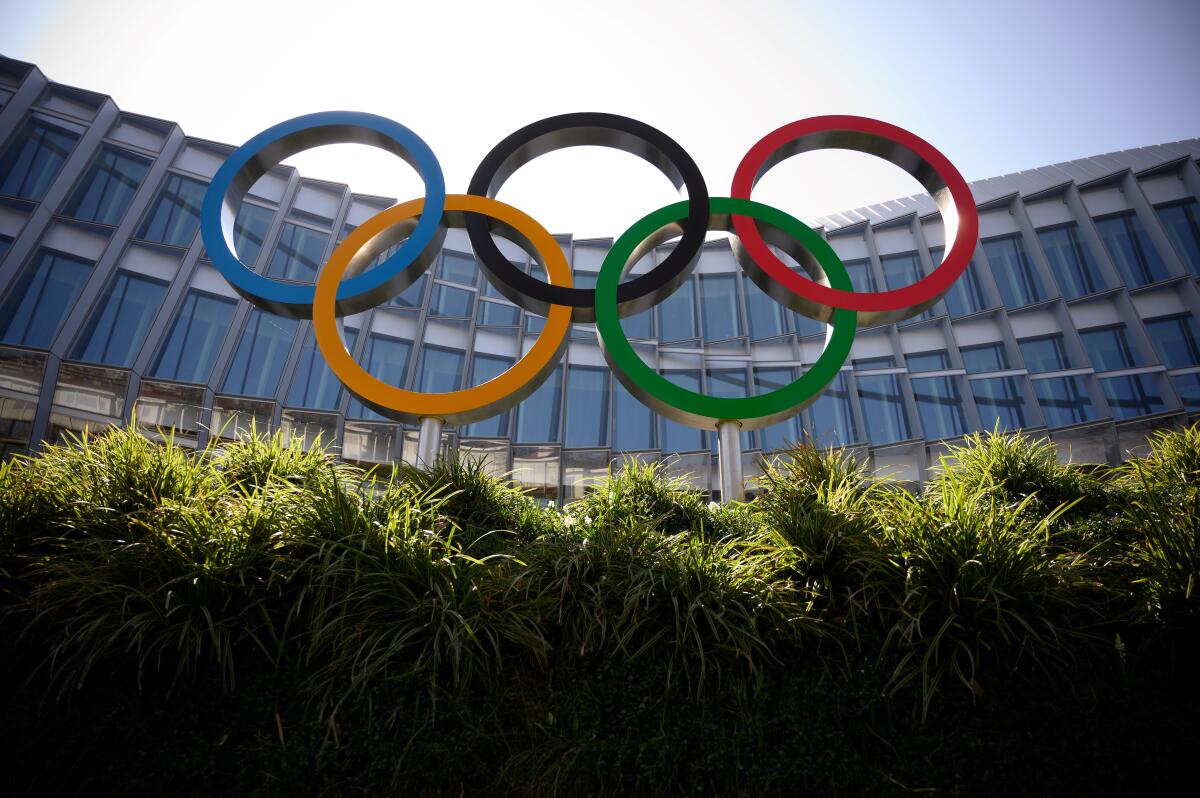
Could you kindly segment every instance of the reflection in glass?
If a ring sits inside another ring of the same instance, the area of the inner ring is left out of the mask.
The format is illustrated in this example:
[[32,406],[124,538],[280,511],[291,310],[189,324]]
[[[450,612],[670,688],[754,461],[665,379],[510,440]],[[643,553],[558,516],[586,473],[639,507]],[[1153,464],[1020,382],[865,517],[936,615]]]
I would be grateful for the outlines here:
[[193,289],[186,296],[165,343],[151,372],[152,376],[187,382],[206,382],[217,353],[227,331],[236,303],[231,299],[210,294]]
[[701,306],[701,315],[705,342],[731,339],[741,335],[740,315],[738,311],[738,306],[735,276],[731,275],[701,275],[700,280]]
[[[475,355],[473,360],[471,382],[472,386],[480,385],[497,377],[511,367],[515,363],[514,358],[480,353]],[[468,425],[462,431],[463,436],[494,437],[504,437],[508,435],[509,412],[505,411],[491,417]]]
[[1080,241],[1076,224],[1072,223],[1064,226],[1038,231],[1038,237],[1063,296],[1067,298],[1073,298],[1103,290],[1108,287],[1086,246]]
[[[797,416],[782,421],[758,431],[762,451],[776,451],[788,448],[799,439]],[[792,368],[755,367],[754,372],[755,395],[768,393],[784,387],[792,382],[796,378]]]
[[1005,370],[1010,368],[1006,352],[1003,343],[990,343],[980,345],[960,348],[960,352],[966,371],[971,374]]
[[653,433],[654,425],[654,415],[650,408],[634,397],[619,381],[613,381],[614,394],[614,433],[613,450],[618,451],[632,451],[654,449]]
[[[950,315],[956,317],[970,314],[984,309],[987,303],[977,276],[975,263],[971,261],[963,272],[954,282],[943,298]],[[944,249],[938,248],[930,251],[931,257],[935,267],[939,266],[943,260]]]
[[609,372],[607,368],[571,365],[567,374],[567,400],[564,445],[573,448],[608,445],[608,434]]
[[1094,408],[1083,378],[1078,376],[1069,376],[1034,380],[1034,388],[1045,417],[1047,426],[1055,427],[1088,421],[1094,419]]
[[92,263],[78,257],[41,249],[21,273],[0,311],[0,324],[4,325],[0,338],[5,342],[41,348],[49,348],[67,314],[71,309],[91,271]]
[[971,380],[970,384],[981,419],[983,429],[990,431],[998,426],[1004,430],[1015,430],[1028,426],[1023,397],[1015,377],[997,377],[983,379]]
[[527,443],[553,442],[558,440],[561,405],[560,401],[563,369],[561,365],[553,371],[542,385],[529,397],[516,407],[516,442]]
[[1180,257],[1189,268],[1194,276],[1200,276],[1200,207],[1194,199],[1158,208],[1158,216]]
[[954,437],[964,434],[968,428],[959,385],[959,378],[949,376],[911,378],[914,396],[925,439],[932,440]]
[[1189,411],[1195,411],[1200,410],[1200,372],[1172,376],[1171,380],[1182,402],[1184,408]]
[[1131,211],[1096,220],[1097,229],[1111,257],[1128,286],[1135,287],[1166,279],[1170,276],[1163,261],[1151,242],[1136,212]]
[[176,174],[169,174],[150,211],[144,219],[137,235],[139,239],[183,247],[189,246],[194,238],[199,222],[200,209],[206,189],[206,183]]
[[[342,387],[340,382],[332,372],[319,349],[314,335],[308,333],[286,401],[289,406],[319,409],[336,409],[341,397]],[[356,328],[346,327],[344,334],[345,347],[349,352],[353,352],[358,332]]]
[[844,262],[855,292],[862,293],[867,293],[876,291],[874,276],[870,268],[870,261],[865,259]]
[[[663,416],[661,429],[662,451],[667,452],[682,452],[699,450],[705,447],[705,434],[703,430],[699,430],[667,419]],[[698,371],[684,370],[680,371],[663,371],[662,377],[687,390],[698,393],[700,389],[700,376]]]
[[32,116],[12,140],[0,159],[0,194],[20,197],[35,201],[42,199],[78,140],[77,134],[38,118]]
[[920,372],[944,370],[950,368],[948,353],[944,350],[935,350],[926,352],[910,353],[905,355],[906,366],[910,372]]
[[234,239],[236,256],[244,265],[253,266],[257,260],[269,230],[274,214],[273,210],[247,202],[243,202],[236,217],[234,227]]
[[743,277],[743,283],[746,300],[750,333],[752,340],[760,340],[784,334],[784,327],[783,306],[767,295],[760,289],[747,277]]
[[110,145],[104,145],[98,155],[94,158],[64,209],[65,215],[115,226],[120,220],[149,168],[150,160]]
[[480,301],[477,314],[477,323],[482,325],[499,326],[516,326],[519,322],[520,310],[512,305],[498,302]]
[[1147,320],[1145,326],[1150,338],[1154,343],[1164,364],[1171,368],[1179,368],[1200,365],[1200,330],[1194,318],[1189,313],[1176,316]]
[[111,281],[72,351],[72,358],[92,362],[129,367],[145,340],[145,336],[156,314],[168,284],[163,281],[119,270]]
[[1115,325],[1110,327],[1081,330],[1079,335],[1096,371],[1111,371],[1140,365],[1128,341],[1124,325]]
[[466,285],[474,285],[475,277],[479,270],[474,257],[470,254],[451,251],[445,251],[443,256],[438,275],[441,279]]
[[1153,374],[1135,374],[1103,379],[1099,382],[1114,416],[1118,420],[1164,411],[1167,406],[1154,383]]
[[433,316],[468,318],[472,315],[475,297],[475,291],[435,283],[429,307],[429,314]]
[[[413,347],[412,341],[396,338],[378,333],[371,333],[368,338],[366,350],[360,363],[367,372],[378,380],[389,386],[404,387],[409,357]],[[383,416],[368,408],[355,399],[351,402],[347,417],[371,420],[384,420]]]
[[695,315],[694,280],[688,278],[668,298],[658,305],[658,321],[661,341],[677,341],[697,338]]
[[864,419],[866,423],[868,440],[873,445],[885,444],[908,439],[912,437],[899,381],[896,374],[862,375],[857,378],[858,392]]
[[231,365],[222,386],[222,392],[252,396],[270,396],[274,395],[298,325],[298,321],[277,316],[255,308],[251,312]]
[[432,345],[426,343],[421,349],[415,390],[421,393],[448,393],[459,390],[461,382],[465,358],[464,352]]
[[[916,283],[923,277],[921,272],[916,253],[912,253],[889,255],[881,257],[881,264],[886,285],[888,290],[897,290]],[[910,321],[920,320],[930,318],[934,315],[932,308],[914,317]]]
[[325,233],[287,222],[283,226],[279,242],[272,254],[266,273],[269,277],[306,282],[314,281],[322,262],[329,235]]
[[811,429],[814,441],[819,446],[823,447],[848,445],[859,440],[859,436],[854,419],[851,403],[851,397],[845,372],[839,372],[824,391],[806,411],[811,420]]
[[1017,307],[1039,301],[1045,298],[1041,282],[1026,252],[1020,235],[1012,235],[983,241],[983,246],[1000,292],[1003,303],[1006,307]]
[[1059,332],[1054,334],[1019,340],[1018,344],[1025,364],[1030,373],[1041,373],[1072,368],[1072,364],[1065,347],[1063,337]]

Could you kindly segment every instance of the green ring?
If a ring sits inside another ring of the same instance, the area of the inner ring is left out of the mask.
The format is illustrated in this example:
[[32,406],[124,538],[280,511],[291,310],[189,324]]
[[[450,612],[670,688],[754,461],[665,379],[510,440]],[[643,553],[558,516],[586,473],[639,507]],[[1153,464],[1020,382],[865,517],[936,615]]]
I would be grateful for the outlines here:
[[[714,429],[722,421],[736,421],[745,429],[763,428],[793,415],[814,400],[834,378],[849,355],[857,324],[857,311],[835,309],[832,316],[833,330],[819,359],[798,380],[769,393],[741,398],[713,397],[686,390],[657,373],[638,356],[622,330],[618,316],[617,287],[626,270],[638,259],[633,254],[651,237],[688,216],[689,201],[685,200],[656,210],[632,225],[612,246],[602,264],[595,290],[595,314],[599,341],[608,362],[626,388],[642,402],[671,419],[701,429]],[[833,288],[850,291],[853,287],[845,267],[828,243],[803,222],[773,207],[748,199],[711,197],[709,230],[731,228],[731,215],[747,216],[791,236],[814,255]]]

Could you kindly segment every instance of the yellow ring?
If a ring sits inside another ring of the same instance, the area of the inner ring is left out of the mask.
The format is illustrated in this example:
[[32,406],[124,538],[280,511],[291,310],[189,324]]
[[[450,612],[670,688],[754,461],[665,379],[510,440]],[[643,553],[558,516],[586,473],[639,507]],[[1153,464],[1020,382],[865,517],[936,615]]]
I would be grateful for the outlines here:
[[[313,306],[313,326],[319,348],[334,375],[363,403],[398,420],[413,421],[423,417],[438,418],[449,424],[463,424],[489,417],[512,407],[535,390],[556,366],[567,341],[572,309],[563,305],[552,305],[545,326],[532,348],[504,373],[480,385],[448,393],[419,393],[388,385],[364,370],[349,354],[337,330],[335,308],[336,290],[356,254],[388,229],[421,214],[425,199],[417,199],[386,209],[366,221],[337,246],[317,278]],[[479,213],[508,226],[528,239],[554,286],[572,287],[571,270],[560,246],[543,226],[523,212],[497,200],[475,195],[446,195],[445,211],[457,213],[460,222],[463,212]]]

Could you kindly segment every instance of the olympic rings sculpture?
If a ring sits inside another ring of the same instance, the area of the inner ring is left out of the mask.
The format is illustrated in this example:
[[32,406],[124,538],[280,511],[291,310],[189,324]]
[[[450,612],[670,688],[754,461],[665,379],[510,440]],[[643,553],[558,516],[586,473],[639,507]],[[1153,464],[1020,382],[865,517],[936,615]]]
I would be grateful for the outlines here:
[[[607,362],[625,387],[643,403],[672,420],[708,430],[730,421],[746,429],[765,427],[792,416],[817,398],[834,378],[849,354],[857,327],[900,321],[925,311],[944,295],[970,262],[978,236],[978,213],[968,185],[950,161],[924,139],[893,125],[857,116],[823,116],[794,121],[766,135],[747,152],[736,170],[729,197],[710,197],[702,173],[680,144],[646,123],[608,113],[574,113],[547,118],[512,133],[483,158],[464,194],[447,194],[440,166],[431,149],[412,130],[384,117],[352,112],[323,112],[291,119],[254,136],[225,160],[208,188],[201,210],[202,238],[211,262],[240,295],[260,308],[292,318],[311,318],[318,347],[335,375],[358,400],[391,419],[408,422],[432,417],[453,425],[473,422],[512,408],[541,385],[562,358],[571,322],[594,322]],[[714,397],[688,391],[659,374],[641,359],[622,331],[620,320],[662,302],[691,275],[708,231],[727,231],[737,264],[765,293],[794,311],[830,325],[822,355],[796,381],[769,393],[741,398]],[[338,331],[337,318],[376,307],[414,283],[436,259],[448,228],[464,228],[486,279],[511,302],[548,320],[533,346],[510,369],[488,382],[449,393],[418,393],[384,383],[368,373],[350,356]],[[795,154],[829,148],[857,150],[889,160],[919,181],[935,200],[949,244],[943,262],[927,276],[904,288],[872,293],[855,293],[842,261],[819,234],[792,215],[749,198],[755,184],[773,166]],[[239,261],[234,250],[234,219],[253,182],[287,157],[318,145],[361,142],[393,153],[412,165],[425,183],[425,196],[396,205],[368,219],[337,246],[312,285],[269,279]],[[634,154],[657,167],[688,199],[649,213],[618,237],[603,261],[595,289],[574,288],[567,258],[548,231],[525,213],[494,198],[506,180],[523,165],[548,152],[579,145],[600,145]],[[521,271],[502,254],[492,236],[508,239],[546,270],[547,283]],[[679,239],[666,257],[643,274],[623,280],[650,251],[672,239]],[[801,265],[802,274],[778,257],[773,246]],[[395,245],[396,251],[378,265],[373,259]]]

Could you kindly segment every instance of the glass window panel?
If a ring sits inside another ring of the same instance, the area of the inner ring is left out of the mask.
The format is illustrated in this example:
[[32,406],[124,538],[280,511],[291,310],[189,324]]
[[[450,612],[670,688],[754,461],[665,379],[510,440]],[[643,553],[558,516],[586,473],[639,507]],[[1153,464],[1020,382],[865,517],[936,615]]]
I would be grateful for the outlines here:
[[221,344],[228,329],[236,304],[232,299],[191,290],[186,297],[151,373],[154,377],[190,382],[206,382]]
[[750,334],[753,340],[760,340],[784,334],[784,307],[767,295],[747,277],[743,277],[743,283],[746,300]]
[[479,271],[475,258],[470,254],[451,251],[446,251],[443,256],[439,272],[439,277],[449,281],[467,285],[474,285],[476,276]]
[[852,365],[855,371],[859,371],[876,370],[889,368],[893,368],[896,364],[892,355],[883,356],[867,358],[858,358],[852,359]]
[[48,349],[57,334],[63,321],[75,302],[94,264],[80,258],[42,249],[25,268],[17,279],[3,306],[0,323],[4,325],[1,338],[4,342]]
[[38,201],[42,199],[79,138],[77,134],[37,118],[29,118],[0,157],[0,193]]
[[1154,382],[1152,375],[1146,374],[1139,374],[1101,379],[1100,384],[1114,417],[1118,420],[1161,412],[1166,409],[1166,405]]
[[633,396],[617,379],[613,382],[614,396],[614,433],[613,450],[618,451],[631,451],[648,450],[654,448],[653,432],[654,426],[654,415],[650,408]]
[[1064,426],[1088,421],[1094,419],[1094,408],[1083,378],[1076,376],[1069,376],[1034,380],[1034,388],[1045,417],[1047,426],[1052,427]]
[[428,271],[419,277],[406,289],[398,295],[389,300],[385,304],[397,307],[414,308],[422,307],[425,287],[428,281]]
[[198,226],[200,209],[207,186],[201,181],[171,173],[166,180],[149,212],[143,221],[137,237],[144,240],[185,247],[191,244]]
[[700,279],[701,305],[701,316],[705,341],[716,341],[734,338],[741,335],[741,328],[736,289],[735,275],[702,275]]
[[525,332],[532,334],[540,333],[543,329],[545,325],[545,318],[531,314],[526,314],[525,319]]
[[1097,220],[1096,225],[1107,250],[1128,286],[1135,287],[1166,279],[1169,275],[1164,262],[1150,241],[1149,237],[1136,213],[1131,211]]
[[[495,378],[512,367],[515,362],[513,358],[487,354],[476,354],[473,359],[471,385],[480,385]],[[509,412],[505,411],[494,416],[471,424],[464,428],[462,434],[467,436],[488,437],[503,437],[508,435]]]
[[127,272],[118,272],[111,281],[75,346],[71,356],[79,360],[127,367],[131,365],[157,312],[168,284],[163,281]]
[[426,344],[421,349],[415,390],[422,393],[448,393],[460,389],[465,359],[465,352]]
[[[367,372],[387,385],[398,387],[404,387],[407,374],[407,366],[413,345],[411,341],[375,333],[371,333],[368,338],[366,350],[360,363]],[[383,416],[361,404],[358,400],[354,399],[350,405],[348,416],[355,419],[386,420]]]
[[[972,260],[965,270],[951,286],[943,298],[949,314],[955,317],[966,315],[985,309],[987,303]],[[929,251],[935,268],[941,264],[945,249],[939,248]]]
[[1145,321],[1145,326],[1150,338],[1154,343],[1164,364],[1171,368],[1181,368],[1200,364],[1200,330],[1194,318],[1189,314],[1150,320]]
[[573,271],[573,284],[575,288],[594,289],[598,278],[598,272],[582,271]]
[[811,429],[814,442],[819,446],[844,446],[859,440],[859,436],[854,419],[851,403],[851,396],[845,372],[839,372],[806,412],[811,420]]
[[247,202],[243,202],[235,219],[234,232],[235,251],[242,264],[255,265],[264,243],[275,212],[270,209]]
[[827,325],[798,313],[790,313],[796,333],[801,337],[818,334],[824,335],[827,331]]
[[876,291],[875,283],[868,259],[848,261],[844,264],[849,275],[855,292],[867,293]]
[[983,246],[999,289],[1003,303],[1008,307],[1017,307],[1039,301],[1045,297],[1041,282],[1025,249],[1020,235],[1013,235],[989,240],[983,242]]
[[1182,402],[1184,408],[1189,411],[1200,411],[1200,373],[1189,373],[1191,374],[1176,375],[1171,378],[1175,388]]
[[[310,333],[306,339],[286,401],[289,406],[319,409],[336,409],[340,401],[342,393],[341,383],[331,371],[317,345],[315,336]],[[357,329],[346,327],[344,333],[344,340],[347,351],[353,352],[358,333]]]
[[110,145],[105,145],[94,159],[63,210],[66,215],[116,226],[120,220],[149,169],[150,160]]
[[435,283],[430,303],[429,313],[434,316],[455,317],[470,317],[473,313],[475,297],[475,291]]
[[516,443],[532,443],[553,442],[558,440],[561,406],[562,366],[558,366],[534,393],[518,405],[516,412]]
[[[880,259],[886,285],[889,290],[894,290],[903,288],[913,284],[920,280],[922,276],[916,253],[908,253],[884,256]],[[919,320],[933,317],[933,312],[931,308],[909,320]]]
[[899,381],[896,374],[885,375],[864,375],[857,378],[859,397],[867,429],[868,441],[875,446],[912,438],[912,433],[904,406],[904,400]]
[[[709,395],[725,398],[743,398],[750,394],[747,383],[747,374],[744,368],[711,370],[708,374],[708,391]],[[753,448],[750,431],[740,432],[742,450]],[[709,436],[711,443],[711,451],[717,452],[717,434]]]
[[980,416],[983,429],[990,431],[998,427],[1003,430],[1015,430],[1027,426],[1024,399],[1015,377],[998,377],[969,381]]
[[1077,297],[1103,290],[1108,287],[1092,257],[1090,252],[1080,239],[1076,225],[1074,223],[1064,226],[1038,231],[1038,237],[1063,296],[1069,298]]
[[1162,207],[1157,210],[1159,218],[1179,255],[1195,276],[1200,276],[1200,207],[1194,199],[1181,203]]
[[[482,289],[482,295],[492,298],[501,299],[506,299],[503,293],[498,290],[488,278],[487,273],[480,269]],[[512,262],[513,267],[521,271],[526,271],[525,263]]]
[[961,348],[960,351],[966,371],[971,374],[1006,370],[1010,367],[1003,343],[986,344]]
[[519,309],[511,305],[497,302],[479,301],[477,320],[479,324],[483,325],[518,326],[520,314]]
[[912,378],[911,382],[915,401],[926,440],[934,440],[959,436],[965,433],[968,429],[958,377],[947,376],[936,377]]
[[1040,373],[1071,368],[1072,364],[1067,352],[1062,335],[1057,333],[1051,335],[1019,340],[1018,345],[1027,368],[1030,373]]
[[910,353],[905,355],[906,366],[910,372],[919,372],[943,370],[950,368],[948,353],[944,350],[926,351],[928,352]]
[[697,338],[695,315],[695,297],[694,280],[688,279],[681,284],[678,289],[658,306],[658,321],[661,341],[677,341]]
[[652,325],[653,313],[653,309],[652,308],[621,320],[622,328],[625,332],[626,338],[631,338],[648,339],[653,337]]
[[[663,417],[661,430],[662,450],[666,452],[675,452],[696,451],[705,448],[705,432],[670,420]],[[693,392],[700,392],[700,376],[698,371],[663,371],[662,376],[674,384]]]
[[[797,417],[793,417],[758,431],[762,451],[776,451],[788,448],[800,439]],[[755,394],[764,394],[784,387],[789,384],[796,378],[792,368],[784,368],[763,367],[754,369]]]
[[1094,368],[1098,371],[1111,371],[1135,366],[1139,363],[1128,341],[1124,325],[1103,328],[1083,330],[1079,333],[1084,347],[1088,354]]
[[324,254],[329,237],[327,233],[310,229],[288,222],[283,225],[279,242],[272,254],[266,273],[269,277],[306,282],[314,282],[318,270],[323,262]]
[[567,375],[567,400],[564,445],[570,447],[608,446],[609,371],[605,368],[570,366]]
[[299,323],[298,321],[277,316],[255,308],[251,312],[231,365],[222,385],[222,392],[253,396],[270,396],[274,395]]

